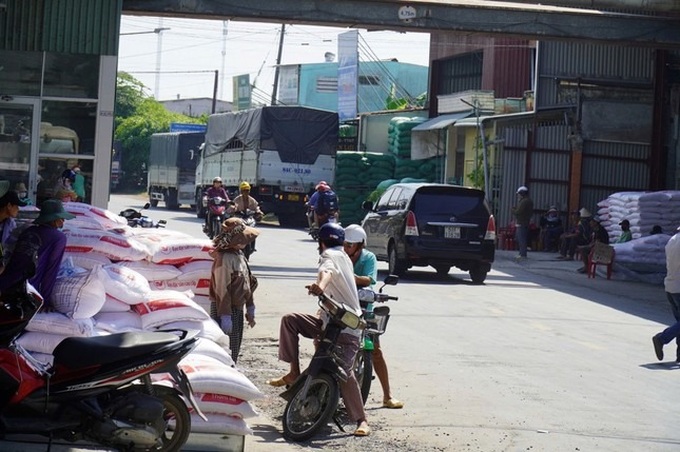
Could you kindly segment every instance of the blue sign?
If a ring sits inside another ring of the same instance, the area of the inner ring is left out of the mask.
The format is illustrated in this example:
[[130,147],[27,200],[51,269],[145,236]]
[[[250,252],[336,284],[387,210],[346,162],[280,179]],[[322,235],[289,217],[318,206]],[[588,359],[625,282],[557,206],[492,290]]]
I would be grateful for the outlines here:
[[208,127],[204,124],[182,123],[170,123],[170,132],[195,132],[206,133]]

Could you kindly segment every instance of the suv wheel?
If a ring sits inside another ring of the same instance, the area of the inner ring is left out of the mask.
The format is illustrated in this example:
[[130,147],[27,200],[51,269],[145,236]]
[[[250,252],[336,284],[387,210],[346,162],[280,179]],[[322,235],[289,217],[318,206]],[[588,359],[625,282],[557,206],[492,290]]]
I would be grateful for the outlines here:
[[389,273],[401,276],[405,273],[408,267],[406,260],[400,259],[397,255],[396,247],[394,244],[390,244],[388,254],[388,261]]
[[447,276],[450,270],[451,266],[447,265],[436,265],[434,267],[436,271],[438,276],[443,278]]
[[474,267],[469,270],[469,272],[472,282],[476,284],[481,284],[484,282],[488,272],[480,267],[478,266],[479,267]]

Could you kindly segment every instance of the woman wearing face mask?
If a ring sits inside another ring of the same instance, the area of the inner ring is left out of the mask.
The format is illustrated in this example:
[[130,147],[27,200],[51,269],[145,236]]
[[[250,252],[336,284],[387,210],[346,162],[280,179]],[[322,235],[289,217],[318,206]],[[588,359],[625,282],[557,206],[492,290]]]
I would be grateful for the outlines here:
[[14,190],[17,194],[19,198],[24,204],[25,205],[32,205],[32,201],[28,195],[28,191],[25,184],[22,182],[18,182],[20,183],[17,183]]
[[[0,276],[0,293],[4,292],[28,276],[30,277],[29,281],[41,295],[48,304],[55,283],[66,245],[67,237],[62,231],[65,220],[75,218],[75,216],[65,211],[60,200],[51,199],[43,202],[40,208],[40,214],[34,221],[34,225],[25,229],[19,237],[5,270]],[[35,266],[35,272],[32,276],[25,274]]]
[[17,238],[16,234],[20,231],[15,232],[16,226],[15,218],[19,215],[19,207],[27,205],[19,197],[15,191],[9,191],[0,197],[0,271],[1,273],[8,261]]

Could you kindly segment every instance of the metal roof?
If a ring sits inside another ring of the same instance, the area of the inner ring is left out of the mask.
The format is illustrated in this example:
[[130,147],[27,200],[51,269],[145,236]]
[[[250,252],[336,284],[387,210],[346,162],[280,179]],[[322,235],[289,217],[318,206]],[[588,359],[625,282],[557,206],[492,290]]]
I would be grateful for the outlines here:
[[412,129],[413,132],[424,131],[428,131],[438,129],[442,129],[447,127],[456,122],[473,114],[472,110],[450,114],[441,115],[424,122],[420,124]]

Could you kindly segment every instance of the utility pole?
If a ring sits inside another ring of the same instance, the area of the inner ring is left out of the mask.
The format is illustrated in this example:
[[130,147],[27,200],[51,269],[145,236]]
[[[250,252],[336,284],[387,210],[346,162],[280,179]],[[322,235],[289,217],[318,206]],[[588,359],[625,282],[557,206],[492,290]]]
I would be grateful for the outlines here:
[[278,82],[279,76],[279,72],[282,54],[284,38],[285,30],[285,24],[282,24],[280,35],[279,45],[276,63],[275,69],[273,90],[272,93],[271,105],[275,105],[277,101]]
[[[226,42],[228,30],[227,28],[228,24],[226,20],[222,22],[222,49],[221,54],[222,58],[221,65],[221,70],[222,74],[221,75],[222,79],[221,84],[219,90],[220,99],[224,99],[223,91],[225,83],[224,80],[225,75],[226,55]],[[213,106],[213,114],[215,110]]]
[[162,32],[165,28],[163,26],[163,20],[162,16],[159,20],[158,30],[157,43],[156,67],[155,90],[155,98],[157,101],[159,100],[160,80],[161,65],[162,45]]
[[219,71],[215,69],[214,74],[214,87],[213,91],[212,108],[211,112],[214,114],[216,113],[216,109],[217,93],[218,89]]

